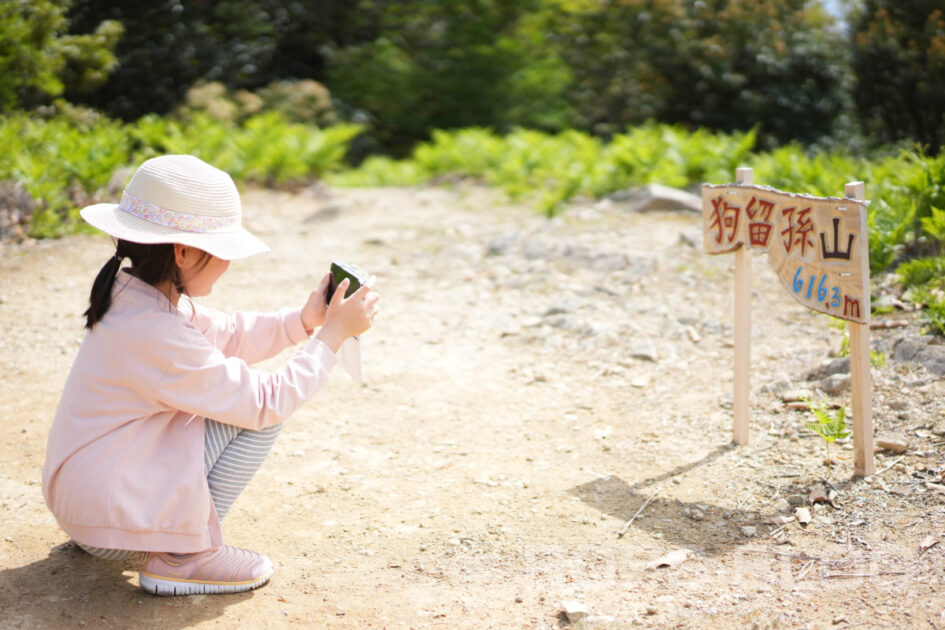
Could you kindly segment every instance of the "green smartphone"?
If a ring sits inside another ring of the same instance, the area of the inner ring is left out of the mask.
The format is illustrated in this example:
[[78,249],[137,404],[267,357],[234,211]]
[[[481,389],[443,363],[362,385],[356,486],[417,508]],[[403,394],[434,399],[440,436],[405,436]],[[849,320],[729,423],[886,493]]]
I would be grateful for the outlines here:
[[355,265],[339,261],[333,261],[330,268],[331,276],[328,289],[326,296],[326,304],[330,302],[338,286],[343,279],[348,278],[350,283],[344,297],[349,297],[368,281],[368,274]]

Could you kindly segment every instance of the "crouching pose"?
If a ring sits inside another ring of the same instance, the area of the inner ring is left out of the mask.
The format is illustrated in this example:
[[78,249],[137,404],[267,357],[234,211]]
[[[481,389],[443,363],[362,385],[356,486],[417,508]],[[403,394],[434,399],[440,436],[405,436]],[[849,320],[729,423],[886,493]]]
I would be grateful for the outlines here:
[[[169,155],[145,161],[135,173],[118,204],[99,204],[82,209],[83,219],[116,239],[116,252],[96,276],[85,316],[88,330],[66,382],[48,440],[42,485],[47,504],[66,534],[93,555],[114,559],[142,555],[141,587],[158,595],[249,591],[268,582],[273,565],[263,554],[222,544],[221,520],[264,460],[286,418],[321,388],[335,362],[335,354],[344,340],[368,330],[378,309],[379,295],[365,285],[345,300],[346,280],[326,307],[328,273],[301,308],[287,308],[275,313],[219,313],[190,300],[208,294],[231,262],[269,249],[242,227],[240,197],[229,175],[193,157]],[[274,372],[255,371],[248,365],[305,342],[286,364]]]

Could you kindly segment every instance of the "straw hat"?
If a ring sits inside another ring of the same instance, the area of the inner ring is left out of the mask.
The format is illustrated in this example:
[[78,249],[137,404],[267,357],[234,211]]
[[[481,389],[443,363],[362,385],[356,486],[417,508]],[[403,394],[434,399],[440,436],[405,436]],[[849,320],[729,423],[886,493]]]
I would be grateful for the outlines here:
[[81,210],[80,214],[88,223],[116,238],[139,243],[179,243],[200,249],[224,260],[239,259],[270,250],[267,246],[241,226],[241,205],[237,189],[229,175],[195,157],[186,155],[166,155],[147,160],[137,170],[123,193],[120,203],[95,204]]

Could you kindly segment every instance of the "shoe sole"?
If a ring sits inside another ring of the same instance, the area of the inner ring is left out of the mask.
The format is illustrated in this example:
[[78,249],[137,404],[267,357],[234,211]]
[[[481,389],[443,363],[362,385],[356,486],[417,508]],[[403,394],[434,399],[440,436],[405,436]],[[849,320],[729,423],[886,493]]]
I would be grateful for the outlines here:
[[139,573],[139,586],[144,590],[157,596],[174,596],[204,594],[223,594],[249,591],[265,585],[273,575],[273,570],[263,576],[254,580],[242,582],[224,583],[193,580],[177,580],[164,578],[143,572]]

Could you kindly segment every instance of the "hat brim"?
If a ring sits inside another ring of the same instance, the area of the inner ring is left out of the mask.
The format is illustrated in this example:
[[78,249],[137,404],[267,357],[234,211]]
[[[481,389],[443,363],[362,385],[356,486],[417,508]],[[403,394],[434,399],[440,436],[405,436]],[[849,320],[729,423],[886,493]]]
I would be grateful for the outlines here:
[[91,225],[116,238],[132,242],[149,244],[168,243],[178,243],[203,250],[223,260],[235,260],[270,251],[269,247],[249,232],[243,228],[227,231],[199,232],[189,232],[151,222],[137,217],[119,209],[119,204],[103,203],[85,207],[79,212],[83,219]]

